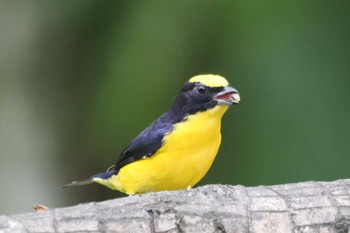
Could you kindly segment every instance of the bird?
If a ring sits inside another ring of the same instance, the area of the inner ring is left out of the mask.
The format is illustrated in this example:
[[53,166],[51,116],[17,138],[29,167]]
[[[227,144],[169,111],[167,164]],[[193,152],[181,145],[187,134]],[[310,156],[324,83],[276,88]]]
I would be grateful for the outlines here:
[[219,75],[209,74],[195,76],[186,81],[169,109],[153,122],[131,141],[129,145],[122,151],[118,161],[105,172],[99,173],[83,180],[73,182],[62,187],[67,187],[85,185],[95,182],[117,191],[130,195],[152,192],[186,189],[190,189],[195,185],[205,176],[212,164],[218,152],[221,141],[221,119],[230,105],[237,105],[240,101],[240,96],[237,90],[231,86],[225,78]]

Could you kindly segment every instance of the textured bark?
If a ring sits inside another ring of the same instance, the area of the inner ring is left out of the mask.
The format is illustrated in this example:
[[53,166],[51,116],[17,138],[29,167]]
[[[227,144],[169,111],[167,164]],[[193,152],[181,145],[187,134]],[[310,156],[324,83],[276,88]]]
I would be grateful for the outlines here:
[[190,190],[154,193],[139,195],[96,203],[88,203],[70,207],[10,216],[0,216],[0,232],[134,232],[260,232],[277,233],[300,232],[319,233],[334,232],[341,233],[349,232],[350,218],[350,180],[339,180],[334,182],[308,182],[271,186],[248,187],[223,185],[209,185]]

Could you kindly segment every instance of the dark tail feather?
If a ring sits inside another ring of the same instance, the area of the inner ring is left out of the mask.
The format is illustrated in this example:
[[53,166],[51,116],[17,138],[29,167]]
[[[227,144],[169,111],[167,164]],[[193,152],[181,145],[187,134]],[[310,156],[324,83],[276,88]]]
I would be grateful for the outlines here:
[[100,173],[90,177],[90,178],[85,179],[77,181],[73,181],[73,182],[62,186],[62,188],[70,187],[81,186],[93,183],[93,178],[97,178],[106,179],[110,178],[111,176],[116,174],[119,171],[113,170],[108,170],[110,171]]

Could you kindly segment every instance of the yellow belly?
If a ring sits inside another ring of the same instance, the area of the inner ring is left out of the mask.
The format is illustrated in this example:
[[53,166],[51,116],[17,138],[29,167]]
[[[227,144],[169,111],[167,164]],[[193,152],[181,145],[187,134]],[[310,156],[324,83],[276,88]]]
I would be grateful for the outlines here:
[[221,140],[221,135],[220,131],[221,125],[221,119],[227,108],[227,106],[218,105],[212,109],[189,116],[186,121],[176,124],[173,131],[164,137],[164,144],[155,154],[150,157],[129,164],[120,169],[119,173],[107,180],[96,180],[96,182],[128,194],[132,194],[166,190],[184,189],[193,186],[201,180],[207,172],[212,164],[219,148]]

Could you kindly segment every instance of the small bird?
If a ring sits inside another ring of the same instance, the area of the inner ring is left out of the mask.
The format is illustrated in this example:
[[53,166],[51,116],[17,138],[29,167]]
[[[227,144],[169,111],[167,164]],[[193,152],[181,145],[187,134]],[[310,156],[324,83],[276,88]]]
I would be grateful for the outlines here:
[[238,104],[240,100],[239,92],[229,85],[226,79],[218,75],[207,74],[195,76],[188,80],[177,95],[171,108],[152,123],[135,138],[131,142],[122,152],[118,161],[105,172],[94,175],[87,179],[72,182],[63,187],[84,185],[95,182],[110,188],[130,195],[168,190],[189,189],[201,180],[205,175],[214,161],[221,142],[221,118],[230,105]]

